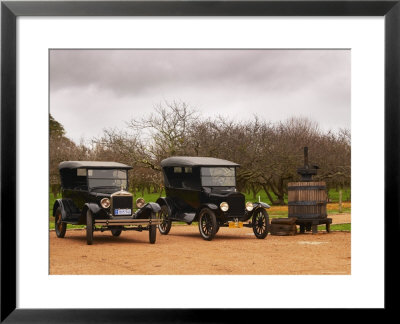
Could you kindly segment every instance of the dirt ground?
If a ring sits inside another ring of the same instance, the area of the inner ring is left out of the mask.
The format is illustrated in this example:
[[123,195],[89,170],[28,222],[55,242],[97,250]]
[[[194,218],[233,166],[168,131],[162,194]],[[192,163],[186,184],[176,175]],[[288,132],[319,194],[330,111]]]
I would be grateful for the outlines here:
[[[261,275],[292,274],[317,274],[338,275],[351,274],[351,232],[330,232],[320,231],[314,235],[309,232],[292,236],[273,236],[269,234],[265,240],[256,239],[251,228],[221,228],[212,242],[201,239],[197,225],[173,225],[169,235],[161,235],[157,231],[157,242],[153,244],[148,243],[148,232],[125,231],[118,237],[113,237],[110,232],[94,232],[94,244],[89,247],[86,243],[86,230],[68,230],[64,239],[57,238],[54,231],[50,231],[50,274],[127,274],[131,275],[148,274],[161,275],[174,274],[181,275],[220,274],[224,275],[235,274],[257,274]],[[350,223],[350,214],[330,215],[334,223]]]

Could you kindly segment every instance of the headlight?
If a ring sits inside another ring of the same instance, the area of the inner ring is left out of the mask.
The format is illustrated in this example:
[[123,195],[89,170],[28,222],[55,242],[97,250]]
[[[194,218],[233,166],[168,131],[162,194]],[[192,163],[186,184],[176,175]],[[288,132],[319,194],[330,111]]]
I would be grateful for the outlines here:
[[229,207],[228,203],[226,202],[222,202],[220,205],[220,209],[225,212],[228,211]]
[[136,201],[136,205],[138,208],[142,208],[145,204],[145,200],[142,198],[138,198]]
[[248,211],[252,211],[253,209],[253,203],[251,202],[247,202],[246,205],[246,210]]
[[101,206],[104,208],[109,208],[110,206],[110,199],[108,198],[103,198],[100,202]]

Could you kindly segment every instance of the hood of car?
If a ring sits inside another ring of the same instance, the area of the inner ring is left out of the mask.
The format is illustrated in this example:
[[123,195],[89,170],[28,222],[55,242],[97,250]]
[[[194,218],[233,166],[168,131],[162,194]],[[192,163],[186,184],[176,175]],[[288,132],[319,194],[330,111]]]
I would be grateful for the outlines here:
[[122,196],[131,196],[133,195],[129,192],[122,189],[114,192],[113,192],[111,196],[117,196],[115,195]]
[[210,195],[225,196],[239,194],[241,193],[235,190],[235,187],[205,187],[204,186],[203,191]]
[[209,193],[208,200],[218,206],[220,205],[220,203],[224,202],[228,203],[229,207],[228,214],[233,215],[243,215],[243,214],[245,210],[245,195],[239,192],[232,191],[230,192],[222,192],[218,193],[214,192],[213,193]]
[[244,197],[244,195],[242,193],[234,191],[214,190],[216,191],[209,192],[208,195],[211,197],[220,198],[222,199],[227,198]]

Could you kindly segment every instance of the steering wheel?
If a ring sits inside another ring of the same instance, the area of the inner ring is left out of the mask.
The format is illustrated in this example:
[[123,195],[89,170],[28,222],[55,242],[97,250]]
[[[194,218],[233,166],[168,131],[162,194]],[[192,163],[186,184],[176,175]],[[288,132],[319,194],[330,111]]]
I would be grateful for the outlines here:
[[225,181],[224,177],[217,177],[216,180],[216,182],[218,186],[222,186],[223,185]]

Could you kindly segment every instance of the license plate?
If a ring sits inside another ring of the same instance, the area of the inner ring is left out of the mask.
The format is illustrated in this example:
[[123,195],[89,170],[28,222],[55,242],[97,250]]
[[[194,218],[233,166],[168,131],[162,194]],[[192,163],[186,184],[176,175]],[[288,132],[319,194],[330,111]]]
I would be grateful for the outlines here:
[[115,209],[114,211],[114,215],[131,215],[131,209]]
[[242,228],[243,226],[243,222],[239,222],[241,221],[237,222],[229,222],[229,228]]

